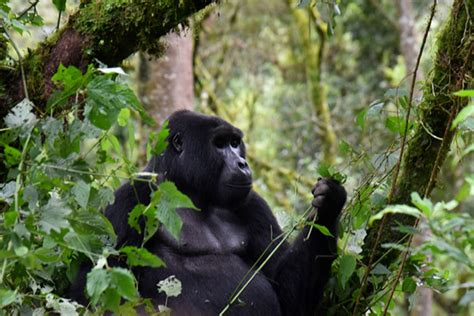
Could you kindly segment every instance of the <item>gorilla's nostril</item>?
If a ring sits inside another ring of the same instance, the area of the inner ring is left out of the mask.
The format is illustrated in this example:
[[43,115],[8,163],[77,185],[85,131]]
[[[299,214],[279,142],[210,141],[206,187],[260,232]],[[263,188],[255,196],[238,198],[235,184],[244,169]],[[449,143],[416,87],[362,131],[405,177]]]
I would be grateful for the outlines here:
[[238,161],[238,166],[240,169],[244,169],[248,167],[248,164],[244,161],[240,161],[239,163]]

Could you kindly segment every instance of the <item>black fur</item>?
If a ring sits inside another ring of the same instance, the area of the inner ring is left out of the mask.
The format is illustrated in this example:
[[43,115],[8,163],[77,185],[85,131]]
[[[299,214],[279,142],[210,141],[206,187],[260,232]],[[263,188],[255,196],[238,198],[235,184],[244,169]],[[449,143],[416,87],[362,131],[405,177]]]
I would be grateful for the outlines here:
[[[167,268],[134,268],[141,296],[152,298],[156,304],[164,304],[165,296],[157,292],[157,283],[173,274],[184,284],[181,296],[168,299],[168,305],[173,309],[173,315],[216,315],[222,310],[245,275],[271,242],[283,233],[267,204],[250,186],[251,181],[250,170],[245,161],[245,148],[241,131],[220,118],[207,116],[187,111],[178,111],[169,118],[170,144],[164,154],[151,160],[145,170],[158,173],[162,179],[173,181],[182,192],[188,195],[201,210],[178,209],[184,223],[179,243],[162,227],[145,246],[166,262]],[[309,227],[305,227],[293,244],[285,242],[252,281],[233,306],[228,311],[228,315],[314,315],[329,275],[331,265],[336,256],[336,239],[322,235],[318,230],[313,229],[308,240]],[[118,236],[117,247],[141,244],[141,235],[127,224],[128,214],[138,202],[148,204],[152,190],[148,182],[125,183],[115,194],[115,202],[106,209],[106,215],[113,225]],[[336,236],[337,219],[346,199],[345,189],[331,179],[320,179],[312,190],[314,197],[313,204],[318,210],[317,224],[325,225]],[[83,269],[71,290],[72,297],[84,301],[84,286],[87,269]]]

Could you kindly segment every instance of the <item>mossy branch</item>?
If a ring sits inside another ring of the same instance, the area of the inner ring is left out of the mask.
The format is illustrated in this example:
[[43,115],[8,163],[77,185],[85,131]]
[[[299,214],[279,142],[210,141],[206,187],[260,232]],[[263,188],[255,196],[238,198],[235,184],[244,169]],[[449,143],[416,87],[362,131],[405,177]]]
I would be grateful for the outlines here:
[[[99,61],[110,66],[116,65],[139,49],[155,55],[160,52],[161,46],[158,41],[159,37],[165,35],[180,24],[185,24],[188,17],[209,5],[217,0],[200,0],[196,1],[186,0],[176,1],[172,0],[160,1],[133,0],[127,1],[105,0],[103,1],[83,1],[78,11],[71,16],[67,24],[60,30],[45,41],[25,58],[26,81],[30,97],[37,106],[41,108],[46,102],[53,89],[51,78],[61,63],[66,66],[73,65],[81,69],[85,69],[89,63]],[[7,109],[20,100],[25,97],[21,87],[21,79],[18,70],[8,73],[6,93],[0,100],[0,108]],[[0,118],[5,115],[6,111],[0,110]]]

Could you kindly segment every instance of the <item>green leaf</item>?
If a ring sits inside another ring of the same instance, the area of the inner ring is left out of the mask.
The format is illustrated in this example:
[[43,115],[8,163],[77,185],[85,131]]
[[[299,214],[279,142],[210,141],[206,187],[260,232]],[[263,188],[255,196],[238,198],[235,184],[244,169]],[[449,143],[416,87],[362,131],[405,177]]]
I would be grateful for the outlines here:
[[469,306],[473,301],[474,303],[474,291],[472,290],[468,290],[463,296],[459,302],[459,305],[464,307],[465,305],[466,307]]
[[[396,116],[389,116],[385,121],[385,125],[387,129],[394,133],[401,134],[399,135],[403,136],[405,132],[406,123],[405,118],[403,118]],[[408,126],[408,130],[409,132],[410,128],[414,125],[410,122]]]
[[6,201],[7,203],[11,203],[15,194],[16,190],[16,183],[15,181],[11,181],[7,183],[0,183],[0,201]]
[[464,252],[464,251],[460,249],[449,244],[443,240],[439,239],[436,239],[428,243],[427,247],[431,249],[433,250],[431,251],[437,251],[443,253],[444,253],[449,256],[456,261],[464,264],[467,266],[472,268],[474,265],[470,259]]
[[347,141],[343,140],[342,139],[339,143],[338,147],[339,151],[343,154],[347,154],[353,152],[353,148],[351,146]]
[[323,235],[331,237],[334,237],[330,232],[327,227],[317,224],[313,222],[308,222],[307,224],[315,228],[323,234]]
[[144,248],[139,248],[131,246],[126,246],[119,250],[127,255],[127,263],[132,266],[147,266],[156,268],[165,266],[165,263],[161,259]]
[[109,129],[117,120],[120,111],[124,108],[130,108],[139,112],[144,122],[148,124],[154,124],[153,119],[148,115],[131,89],[124,85],[116,82],[111,79],[109,75],[95,77],[87,86],[87,93],[85,113],[89,120],[96,126],[105,130]]
[[157,136],[156,142],[152,150],[152,154],[157,156],[164,152],[168,145],[167,137],[169,136],[169,129],[168,124],[169,126],[169,121],[167,120],[163,125],[160,131]]
[[15,128],[28,129],[34,125],[37,121],[36,116],[32,112],[34,105],[30,100],[24,99],[10,110],[10,113],[5,117],[4,121],[6,126],[11,128]]
[[128,108],[124,108],[120,110],[117,120],[118,124],[123,127],[126,126],[130,118],[130,114],[131,114],[130,110]]
[[298,8],[305,8],[309,6],[311,2],[311,0],[299,0],[298,4],[297,5]]
[[469,117],[474,116],[474,104],[470,104],[462,109],[457,115],[455,119],[453,120],[451,129],[455,129],[458,125]]
[[341,287],[344,289],[349,279],[354,272],[356,267],[356,259],[354,256],[350,255],[345,255],[340,258],[340,263],[338,273],[338,277]]
[[371,271],[371,274],[380,275],[387,275],[391,274],[391,271],[388,269],[382,264],[378,263]]
[[115,267],[110,270],[111,284],[117,291],[121,296],[128,300],[135,300],[138,296],[138,294],[135,285],[135,280],[132,274],[129,270],[124,269]]
[[16,301],[17,297],[17,293],[18,292],[7,289],[0,289],[0,308],[1,308],[5,307]]
[[53,3],[57,10],[61,12],[65,11],[66,7],[66,0],[52,0]]
[[23,198],[27,203],[28,201],[28,206],[30,210],[34,210],[37,207],[38,203],[38,192],[36,188],[32,185],[29,185],[24,189],[23,194]]
[[433,205],[431,201],[429,199],[425,198],[422,199],[417,192],[412,192],[411,195],[411,202],[428,217],[431,215],[433,209]]
[[97,235],[109,236],[115,238],[115,233],[112,225],[106,217],[102,213],[95,211],[90,211],[82,209],[76,212],[69,220],[72,226],[77,233],[84,235],[90,234]]
[[53,192],[50,199],[46,205],[41,208],[41,214],[39,222],[38,222],[42,230],[49,234],[52,230],[60,232],[62,228],[69,228],[69,223],[66,218],[71,212],[71,211],[60,198],[58,194]]
[[141,228],[138,222],[140,216],[144,215],[145,212],[147,208],[145,205],[141,204],[137,204],[129,214],[128,219],[128,224],[138,232],[141,233]]
[[8,167],[10,167],[15,166],[19,164],[21,160],[21,152],[17,149],[13,147],[7,146],[9,145],[4,145],[4,152],[5,162]]
[[91,80],[95,71],[92,65],[89,66],[85,74],[82,74],[81,70],[73,66],[68,66],[67,68],[60,64],[56,73],[53,75],[52,80],[55,84],[57,86],[61,88],[61,90],[55,91],[52,96],[48,99],[47,106],[47,112],[51,111],[56,107],[65,105],[69,100],[69,98],[76,95],[80,90],[85,89],[86,86]]
[[402,291],[406,293],[413,293],[416,291],[417,285],[415,281],[410,277],[408,277],[404,279],[402,285]]
[[111,278],[107,270],[103,269],[92,269],[87,275],[87,282],[86,289],[87,293],[91,299],[92,305],[96,305],[102,293],[108,288],[111,281]]
[[172,235],[173,235],[178,241],[182,226],[182,221],[180,215],[176,212],[176,208],[189,208],[197,210],[197,209],[189,198],[178,190],[174,183],[167,181],[160,183],[157,191],[153,195],[152,200],[154,200],[156,204],[157,214],[156,214],[159,220]]
[[461,97],[474,97],[474,91],[473,89],[470,89],[466,90],[462,90],[452,93],[455,95]]
[[90,121],[96,126],[104,130],[108,130],[116,121],[120,110],[126,106],[120,98],[120,86],[116,84],[113,80],[105,76],[101,76],[93,79],[87,86],[87,93],[85,114]]
[[86,208],[87,207],[91,188],[90,185],[81,180],[80,179],[72,189],[72,192],[74,196],[76,201],[82,208]]
[[384,209],[371,217],[369,220],[369,225],[371,225],[374,221],[382,219],[383,216],[389,213],[396,214],[403,214],[413,216],[417,218],[419,218],[420,217],[422,213],[416,208],[405,205],[389,205]]
[[108,288],[104,293],[102,301],[104,308],[111,311],[116,312],[117,312],[120,305],[120,301],[121,299],[120,295],[117,291],[117,290],[113,288]]
[[331,166],[324,164],[320,164],[317,170],[317,173],[323,177],[328,178],[334,179],[335,180],[342,184],[347,180],[347,176],[344,174],[339,172],[332,166]]
[[363,129],[365,128],[365,117],[367,113],[368,110],[367,109],[363,109],[357,114],[356,119],[358,125]]

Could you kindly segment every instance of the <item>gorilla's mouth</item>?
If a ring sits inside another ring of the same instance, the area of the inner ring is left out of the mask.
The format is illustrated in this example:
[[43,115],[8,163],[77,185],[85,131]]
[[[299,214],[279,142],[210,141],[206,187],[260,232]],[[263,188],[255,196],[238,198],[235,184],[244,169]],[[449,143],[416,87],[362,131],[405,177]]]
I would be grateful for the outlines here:
[[226,186],[236,188],[250,188],[252,186],[252,182],[243,182],[241,183],[233,182],[231,183],[227,183]]

